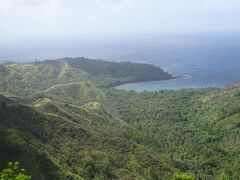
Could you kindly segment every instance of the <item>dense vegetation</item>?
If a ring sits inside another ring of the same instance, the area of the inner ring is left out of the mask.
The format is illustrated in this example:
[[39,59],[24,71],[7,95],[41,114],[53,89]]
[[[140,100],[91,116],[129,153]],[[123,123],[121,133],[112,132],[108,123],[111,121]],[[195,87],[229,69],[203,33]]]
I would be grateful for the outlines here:
[[6,167],[9,161],[19,161],[33,179],[165,179],[183,180],[202,179],[230,180],[240,179],[240,86],[236,85],[222,89],[209,88],[203,89],[188,89],[176,91],[142,92],[143,93],[105,88],[115,84],[134,81],[167,79],[172,77],[160,69],[151,65],[128,63],[117,63],[98,60],[90,60],[82,58],[66,58],[61,60],[37,62],[27,64],[5,63],[0,65],[0,116],[0,165]]
[[[98,79],[97,80],[96,83],[101,86],[108,87],[124,83],[133,82],[143,81],[156,80],[164,80],[173,78],[171,75],[163,71],[163,70],[152,65],[146,64],[126,62],[121,62],[119,63],[100,60],[94,60],[83,58],[66,58],[62,60],[66,60],[72,67],[78,68],[88,73]],[[102,83],[97,83],[100,81]]]
[[239,95],[240,89],[239,85],[234,87],[223,89],[203,89],[189,90],[171,91],[149,92],[138,93],[112,90],[108,90],[108,95],[111,101],[121,118],[139,131],[129,132],[129,136],[134,138],[135,141],[156,151],[163,155],[169,163],[169,166],[194,175],[198,179],[220,179],[224,177],[227,179],[239,179],[240,175],[239,171],[240,159],[239,153],[240,133],[239,123],[240,111],[240,97]]
[[9,162],[7,167],[1,170],[0,175],[1,180],[31,180],[31,177],[27,175],[26,176],[26,171],[20,167],[20,163],[18,162]]
[[0,92],[5,94],[9,96],[13,95],[16,96],[26,96],[39,93],[55,85],[60,85],[64,84],[85,82],[88,81],[93,83],[99,87],[108,87],[119,84],[129,82],[137,81],[169,79],[173,77],[161,69],[151,65],[143,64],[139,64],[127,62],[120,63],[103,61],[101,60],[90,60],[83,58],[65,58],[65,59],[42,61],[37,61],[33,63],[24,64],[12,63],[8,63],[0,64]]
[[125,130],[130,131],[130,127],[106,111],[102,105],[96,102],[87,103],[81,106],[63,103],[52,99],[44,98],[29,106],[24,105],[4,100],[0,109],[0,117],[1,121],[0,138],[1,142],[0,147],[0,153],[1,161],[5,164],[10,160],[17,160],[24,163],[23,164],[34,179],[94,179],[110,179],[114,178],[131,179],[135,177],[143,178],[160,177],[170,177],[171,171],[166,164],[159,159],[147,149],[125,137]]

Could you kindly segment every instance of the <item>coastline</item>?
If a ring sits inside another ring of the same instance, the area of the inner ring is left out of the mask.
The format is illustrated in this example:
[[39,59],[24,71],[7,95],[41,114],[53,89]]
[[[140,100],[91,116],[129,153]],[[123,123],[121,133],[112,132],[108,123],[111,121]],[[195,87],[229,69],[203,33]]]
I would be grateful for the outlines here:
[[144,83],[161,82],[169,82],[177,80],[190,79],[192,78],[192,75],[184,74],[186,75],[172,75],[172,78],[170,79],[154,80],[140,81],[138,81],[130,82],[118,84],[118,85],[111,86],[110,88],[118,89],[122,89],[121,86],[136,84]]

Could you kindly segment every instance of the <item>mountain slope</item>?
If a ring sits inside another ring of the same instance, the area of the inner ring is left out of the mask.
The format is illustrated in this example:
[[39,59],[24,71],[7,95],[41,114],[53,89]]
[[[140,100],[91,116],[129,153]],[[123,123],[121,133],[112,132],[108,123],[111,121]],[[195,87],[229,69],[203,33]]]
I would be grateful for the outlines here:
[[[0,111],[1,137],[4,141],[1,145],[1,157],[5,157],[2,162],[5,163],[10,160],[17,160],[21,161],[35,179],[64,179],[69,178],[78,179],[82,178],[87,179],[91,179],[94,177],[112,179],[110,178],[130,179],[139,177],[146,178],[154,175],[157,176],[167,177],[171,175],[171,171],[166,164],[162,162],[145,148],[124,137],[124,129],[130,128],[123,123],[108,113],[97,104],[97,109],[91,105],[87,104],[83,107],[79,107],[75,105],[68,105],[68,108],[63,110],[64,104],[47,99],[43,99],[38,101],[33,107],[19,104],[6,102],[7,106],[1,107]],[[152,174],[146,173],[153,170]],[[78,108],[80,113],[76,113]]]
[[38,93],[54,85],[67,83],[80,82],[90,80],[90,76],[86,73],[78,69],[72,68],[65,62],[59,61],[55,61],[57,62],[53,62],[45,64],[22,64],[10,63],[2,64],[1,67],[5,69],[1,74],[0,86],[0,90],[3,94],[15,96],[27,96],[36,93]]
[[233,179],[238,179],[240,175],[239,170],[240,158],[239,154],[240,148],[240,130],[239,126],[240,110],[240,86],[234,86],[222,89],[202,89],[188,90],[170,91],[148,92],[140,93],[112,90],[107,90],[108,97],[110,102],[117,110],[119,117],[137,129],[139,131],[130,132],[130,136],[134,138],[134,140],[143,145],[154,149],[165,156],[171,168],[176,168],[182,171],[192,174],[199,179],[220,179],[224,178]]
[[165,179],[172,179],[173,173],[181,171],[192,175],[197,179],[239,179],[240,149],[240,126],[239,122],[240,114],[240,84],[221,89],[212,88],[198,89],[189,89],[174,91],[145,92],[139,93],[132,91],[128,92],[123,90],[105,89],[100,87],[108,87],[119,83],[143,80],[163,79],[171,77],[158,68],[149,65],[129,63],[119,63],[91,60],[80,58],[66,58],[54,61],[50,60],[26,64],[6,63],[0,65],[0,93],[6,96],[0,95],[0,157],[2,165],[10,161],[20,160],[34,179]]
[[84,104],[92,101],[96,101],[103,102],[105,99],[105,95],[102,91],[95,87],[89,82],[83,82],[79,83],[75,83],[61,84],[53,86],[43,91],[44,95],[58,100],[66,103],[77,104]]
[[171,75],[165,72],[161,69],[152,65],[146,64],[126,62],[119,62],[121,63],[99,60],[95,60],[83,58],[64,58],[63,60],[67,62],[71,66],[75,68],[78,68],[88,73],[97,79],[94,81],[98,86],[109,87],[120,84],[124,83],[133,82],[143,81],[158,80],[164,80],[173,78]]
[[145,64],[129,63],[120,63],[110,62],[99,60],[94,60],[82,58],[65,58],[65,59],[41,61],[37,61],[33,63],[27,63],[23,64],[17,63],[8,63],[0,64],[0,93],[9,96],[27,96],[40,93],[44,90],[56,85],[65,84],[85,82],[87,81],[92,83],[96,86],[112,86],[116,84],[137,81],[169,79],[173,77],[161,69],[153,66]]

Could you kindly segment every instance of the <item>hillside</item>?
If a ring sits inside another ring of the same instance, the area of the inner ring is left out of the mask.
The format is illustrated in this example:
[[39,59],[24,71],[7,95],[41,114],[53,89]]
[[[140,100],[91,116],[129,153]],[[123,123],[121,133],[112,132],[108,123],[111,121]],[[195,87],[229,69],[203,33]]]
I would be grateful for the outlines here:
[[112,62],[100,60],[95,60],[83,58],[64,58],[63,60],[68,62],[70,66],[81,69],[96,78],[95,82],[98,86],[105,87],[109,87],[117,85],[124,83],[144,81],[159,80],[165,80],[173,78],[171,75],[165,72],[161,69],[152,65],[146,64],[126,62]]
[[23,163],[32,177],[35,179],[59,179],[72,178],[76,179],[107,178],[130,179],[136,177],[146,177],[153,176],[146,173],[150,170],[154,172],[155,176],[168,176],[172,173],[165,163],[162,162],[146,149],[134,142],[124,137],[124,133],[129,127],[119,120],[116,119],[97,103],[80,107],[73,105],[68,105],[66,109],[64,104],[47,99],[43,99],[38,101],[33,107],[19,104],[6,102],[8,106],[0,108],[1,126],[0,134],[1,142],[0,155],[2,163],[6,164],[9,160],[17,160]]
[[123,83],[139,81],[154,80],[160,80],[169,79],[173,77],[161,69],[153,66],[145,64],[129,63],[130,62],[122,63],[111,62],[99,60],[93,60],[82,58],[65,58],[65,59],[41,61],[37,61],[33,63],[27,63],[23,64],[17,63],[8,63],[0,64],[0,93],[9,96],[27,96],[40,93],[45,90],[55,85],[67,84],[71,83],[90,82],[99,87],[108,87]]
[[187,172],[194,175],[197,179],[239,179],[240,175],[238,170],[240,162],[240,158],[239,154],[240,148],[240,131],[239,127],[240,109],[240,86],[234,86],[222,89],[204,89],[188,90],[170,91],[148,92],[140,93],[112,90],[107,90],[110,101],[114,106],[117,111],[120,118],[137,129],[139,131],[130,132],[130,136],[137,142],[154,150],[164,155],[168,162],[171,168],[176,168],[183,172]]
[[240,149],[240,88],[239,84],[221,89],[214,88],[196,89],[189,89],[174,91],[145,92],[139,93],[131,91],[118,90],[106,87],[119,83],[158,78],[171,78],[160,69],[149,65],[129,63],[117,63],[98,60],[89,60],[82,58],[67,58],[54,61],[52,60],[23,64],[11,63],[0,64],[0,116],[0,170],[9,161],[20,161],[34,180],[55,179],[154,179],[172,180],[174,173],[183,172],[193,176],[197,179],[208,179],[217,180],[228,179],[232,180],[239,179]]
[[26,96],[38,93],[54,85],[61,84],[86,81],[87,80],[91,80],[91,77],[87,73],[82,71],[78,69],[72,68],[65,62],[57,61],[53,63],[41,64],[27,64],[9,63],[1,64],[2,72],[1,70],[0,88],[0,92],[9,96]]

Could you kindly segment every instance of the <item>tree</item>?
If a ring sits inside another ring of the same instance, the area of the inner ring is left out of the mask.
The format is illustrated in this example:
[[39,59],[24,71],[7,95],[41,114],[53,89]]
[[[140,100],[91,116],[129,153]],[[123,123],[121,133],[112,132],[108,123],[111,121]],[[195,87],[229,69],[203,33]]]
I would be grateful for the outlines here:
[[173,180],[194,180],[194,177],[185,173],[176,173],[175,175],[174,173]]
[[84,168],[86,172],[86,179],[93,179],[95,177],[96,171],[95,162],[91,159],[87,159],[84,163]]
[[31,177],[25,174],[25,169],[20,168],[20,163],[18,162],[9,162],[7,168],[3,169],[0,173],[0,179],[3,180],[31,180]]

